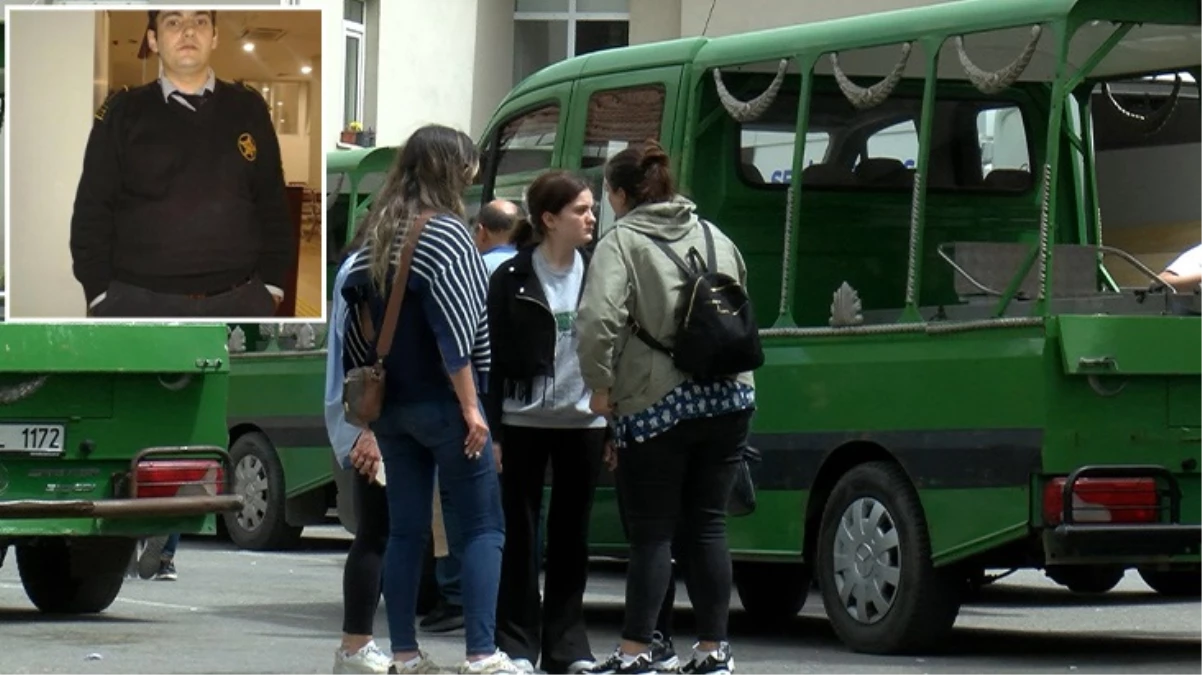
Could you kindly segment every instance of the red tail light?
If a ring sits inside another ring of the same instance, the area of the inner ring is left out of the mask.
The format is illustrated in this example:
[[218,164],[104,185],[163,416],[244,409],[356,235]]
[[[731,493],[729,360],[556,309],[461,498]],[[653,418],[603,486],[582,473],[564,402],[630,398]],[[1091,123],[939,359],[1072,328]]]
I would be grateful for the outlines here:
[[211,460],[166,460],[162,461],[145,461],[138,464],[136,473],[137,489],[136,498],[217,495],[223,492],[224,472],[220,462]]
[[[1097,522],[1120,523],[1150,523],[1159,521],[1160,493],[1155,478],[1082,478],[1076,481],[1072,491],[1072,517],[1075,522],[1084,523]],[[1047,525],[1056,525],[1061,522],[1064,509],[1063,494],[1065,477],[1058,477],[1045,484],[1043,499],[1043,514]]]

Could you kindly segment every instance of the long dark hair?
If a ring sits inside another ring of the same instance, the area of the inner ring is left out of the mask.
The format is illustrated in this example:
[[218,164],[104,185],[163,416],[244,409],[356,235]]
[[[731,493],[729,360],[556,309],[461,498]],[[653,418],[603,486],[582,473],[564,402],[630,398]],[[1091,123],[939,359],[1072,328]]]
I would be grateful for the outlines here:
[[546,226],[543,215],[558,213],[570,204],[582,193],[590,188],[586,182],[572,173],[564,170],[553,170],[542,174],[527,188],[525,197],[527,216],[518,222],[512,240],[516,247],[520,248],[541,242],[546,235]]
[[630,146],[618,153],[607,162],[605,169],[605,179],[611,190],[624,190],[632,207],[648,203],[670,201],[676,194],[675,182],[671,173],[669,157],[655,140],[649,140],[644,143]]
[[462,196],[479,168],[479,153],[472,139],[463,132],[441,125],[427,125],[415,131],[402,148],[362,224],[370,249],[372,278],[377,288],[384,289],[394,243],[401,238],[423,210],[455,214],[465,221],[466,217]]

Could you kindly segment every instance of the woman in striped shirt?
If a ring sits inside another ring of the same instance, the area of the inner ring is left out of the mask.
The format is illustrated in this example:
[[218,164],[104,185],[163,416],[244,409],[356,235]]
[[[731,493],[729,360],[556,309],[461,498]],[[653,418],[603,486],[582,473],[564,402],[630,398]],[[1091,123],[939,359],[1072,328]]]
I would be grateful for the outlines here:
[[425,222],[416,239],[403,303],[385,366],[384,406],[379,419],[371,424],[385,464],[390,530],[384,565],[384,594],[389,621],[394,665],[398,673],[439,672],[418,646],[414,626],[417,590],[430,522],[435,469],[458,513],[464,545],[462,580],[467,660],[458,670],[467,673],[518,673],[516,666],[494,644],[495,612],[504,537],[504,523],[497,475],[480,396],[491,364],[486,302],[489,277],[466,223],[461,195],[478,170],[478,153],[469,136],[446,127],[433,125],[416,130],[401,150],[362,227],[368,228],[366,252],[349,272],[342,292],[349,308],[344,352],[348,368],[375,361],[375,349],[360,330],[360,314],[366,312],[378,336],[400,255],[410,229]]

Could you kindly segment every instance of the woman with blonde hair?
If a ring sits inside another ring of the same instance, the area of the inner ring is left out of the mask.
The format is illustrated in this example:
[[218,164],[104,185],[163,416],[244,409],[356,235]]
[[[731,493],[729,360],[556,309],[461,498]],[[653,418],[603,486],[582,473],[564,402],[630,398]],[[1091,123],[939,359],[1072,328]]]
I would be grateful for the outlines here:
[[578,316],[580,366],[585,382],[592,392],[592,410],[614,416],[617,480],[631,548],[627,576],[625,618],[620,647],[592,673],[649,673],[655,670],[654,630],[672,575],[673,544],[687,562],[683,570],[700,638],[682,672],[727,675],[734,669],[726,633],[732,583],[731,561],[726,536],[726,508],[755,401],[751,372],[712,377],[681,372],[663,344],[675,345],[678,312],[687,280],[681,269],[684,260],[702,260],[709,272],[725,275],[745,288],[747,272],[739,250],[715,225],[699,220],[694,203],[676,193],[667,155],[653,142],[621,151],[607,162],[604,179],[617,220],[613,229],[597,243]]
[[[366,252],[349,273],[342,292],[349,308],[345,353],[348,369],[376,361],[375,336],[380,335],[390,293],[401,292],[403,301],[384,363],[385,383],[382,413],[371,425],[384,462],[390,527],[384,562],[383,586],[390,632],[395,673],[441,672],[418,646],[414,625],[418,587],[431,523],[435,469],[459,517],[465,552],[461,577],[467,657],[459,673],[520,673],[494,641],[496,604],[504,539],[504,524],[498,480],[480,394],[489,377],[490,349],[486,305],[489,278],[466,221],[461,195],[478,171],[478,152],[469,136],[444,126],[430,125],[417,130],[406,142],[362,226],[368,228]],[[400,289],[394,282],[403,255],[411,261],[408,275]]]

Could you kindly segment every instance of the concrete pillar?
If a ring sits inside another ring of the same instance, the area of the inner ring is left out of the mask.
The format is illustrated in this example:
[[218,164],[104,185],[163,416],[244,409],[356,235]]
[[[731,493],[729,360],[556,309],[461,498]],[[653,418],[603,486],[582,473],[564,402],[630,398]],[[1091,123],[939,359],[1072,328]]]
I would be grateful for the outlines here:
[[630,27],[629,42],[633,45],[676,39],[681,37],[682,0],[630,0]]

